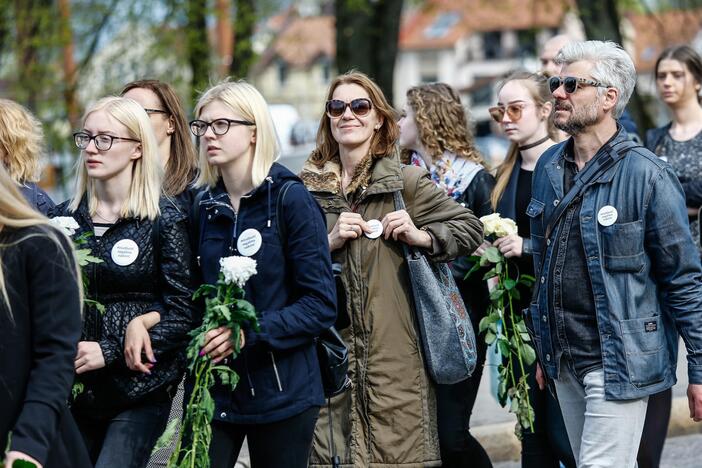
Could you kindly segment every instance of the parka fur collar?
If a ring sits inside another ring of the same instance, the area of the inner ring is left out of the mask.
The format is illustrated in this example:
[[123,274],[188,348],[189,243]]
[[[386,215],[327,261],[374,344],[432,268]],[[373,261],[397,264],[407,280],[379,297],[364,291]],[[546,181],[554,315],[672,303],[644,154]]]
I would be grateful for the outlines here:
[[[367,189],[372,185],[377,192],[402,190],[402,176],[398,154],[394,152],[387,155],[368,155],[362,159],[356,168],[351,182],[347,188],[344,195],[349,196],[360,188]],[[321,169],[308,160],[303,167],[300,177],[311,192],[325,192],[337,195],[341,194],[341,163],[338,153],[331,160],[327,161]],[[378,183],[382,183],[382,187],[375,187]]]

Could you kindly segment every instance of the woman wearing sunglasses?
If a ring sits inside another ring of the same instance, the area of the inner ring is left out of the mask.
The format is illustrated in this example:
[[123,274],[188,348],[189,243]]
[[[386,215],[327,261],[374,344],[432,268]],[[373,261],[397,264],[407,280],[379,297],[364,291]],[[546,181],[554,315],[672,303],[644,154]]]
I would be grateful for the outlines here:
[[[195,111],[197,119],[190,123],[191,132],[200,138],[200,175],[196,185],[205,188],[197,207],[198,253],[204,283],[217,283],[221,258],[234,255],[252,257],[257,263],[257,272],[245,285],[245,296],[256,308],[261,331],[242,330],[243,348],[240,356],[229,364],[242,379],[234,392],[227,386],[216,384],[212,389],[215,405],[210,454],[212,467],[233,467],[246,437],[253,467],[306,468],[317,416],[324,399],[320,370],[315,349],[315,338],[332,325],[336,316],[334,284],[323,216],[317,204],[298,178],[283,166],[274,162],[279,156],[278,140],[268,106],[259,92],[247,82],[221,83],[206,91],[198,101]],[[232,352],[231,329],[222,328],[209,332],[202,351],[217,363],[226,359]]]
[[[674,46],[663,51],[656,61],[654,72],[657,88],[662,101],[669,110],[672,120],[664,126],[650,130],[646,133],[646,147],[668,162],[674,170],[684,189],[692,236],[700,250],[700,229],[699,212],[702,205],[702,108],[700,91],[702,87],[702,58],[695,50],[688,46]],[[637,461],[640,468],[655,468],[659,466],[670,417],[673,391],[669,390],[650,396]]]
[[[498,86],[498,105],[490,109],[490,114],[501,127],[511,144],[504,162],[497,169],[496,185],[491,198],[495,210],[503,217],[515,219],[519,233],[498,239],[493,244],[516,265],[520,274],[535,275],[531,254],[530,225],[526,211],[531,198],[532,173],[541,154],[555,143],[552,137],[554,130],[550,117],[553,105],[550,87],[561,79],[553,76],[553,82],[547,82],[544,76],[522,72],[518,72],[509,76]],[[576,467],[557,400],[546,390],[539,390],[535,377],[536,367],[532,366],[528,369],[529,397],[535,412],[534,432],[522,428],[522,468],[558,468],[561,462],[567,467]],[[528,307],[531,294],[530,289],[525,288],[520,292],[522,299],[515,307],[516,311]],[[571,89],[578,85],[577,80]]]
[[0,160],[31,206],[45,215],[54,207],[54,203],[49,196],[37,184],[40,173],[40,160],[43,149],[43,133],[41,123],[25,108],[16,102],[0,98]]
[[195,190],[191,188],[197,172],[197,155],[188,130],[188,125],[180,99],[172,86],[167,83],[157,80],[139,80],[126,84],[120,95],[134,100],[142,106],[150,118],[157,141],[160,163],[164,170],[163,191],[165,195],[176,198],[185,212],[189,214]]
[[[482,242],[482,226],[470,211],[456,203],[432,182],[425,171],[413,166],[401,168],[395,146],[399,132],[394,113],[378,86],[365,75],[353,72],[334,78],[327,96],[326,111],[320,122],[316,147],[303,169],[301,177],[322,207],[326,215],[329,244],[333,260],[342,266],[342,281],[347,294],[346,316],[338,319],[349,324],[341,333],[350,350],[349,365],[350,389],[331,400],[331,439],[329,412],[322,408],[310,466],[328,466],[335,447],[343,466],[440,466],[435,410],[432,405],[434,388],[425,371],[414,323],[409,279],[401,242],[422,249],[431,260],[446,261],[474,251]],[[396,210],[393,193],[400,191],[408,209]]]
[[[155,137],[148,117],[141,106],[131,99],[111,97],[101,100],[89,108],[84,117],[82,130],[74,134],[75,145],[81,150],[74,196],[56,208],[52,215],[72,217],[78,224],[74,237],[85,237],[86,246],[102,263],[91,263],[82,270],[88,281],[87,296],[105,306],[103,311],[91,306],[86,308],[82,335],[74,362],[77,381],[83,384],[83,390],[72,403],[72,410],[95,466],[101,468],[123,467],[140,468],[146,465],[155,442],[165,427],[174,393],[184,371],[184,351],[193,322],[191,303],[190,271],[191,259],[185,215],[160,195],[161,174]],[[137,353],[125,339],[125,335],[143,332],[149,328],[150,345]]]
[[[473,137],[468,125],[464,108],[457,93],[449,86],[443,83],[433,83],[410,88],[407,92],[407,103],[398,124],[400,128],[399,144],[402,151],[402,159],[429,170],[432,180],[452,198],[479,216],[485,216],[493,212],[489,197],[495,184],[494,178],[485,168],[484,160],[475,147]],[[452,385],[436,385],[438,428],[442,465],[446,468],[471,466],[477,468],[492,467],[490,459],[481,445],[470,433],[470,416],[476,399],[486,353],[486,344],[480,337],[477,341],[477,363],[475,371],[470,378]],[[465,303],[468,307],[474,330],[478,330],[480,321],[489,306],[489,296],[486,284],[481,278],[486,271],[478,272],[468,279],[463,279],[472,266],[463,256],[452,263],[455,279]]]

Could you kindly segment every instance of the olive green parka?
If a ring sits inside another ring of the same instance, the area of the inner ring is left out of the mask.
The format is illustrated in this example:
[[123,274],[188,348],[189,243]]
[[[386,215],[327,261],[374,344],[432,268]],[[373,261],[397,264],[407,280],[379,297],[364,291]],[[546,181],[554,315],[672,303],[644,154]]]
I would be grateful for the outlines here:
[[[332,253],[333,261],[342,264],[342,279],[347,295],[347,312],[351,325],[340,332],[349,348],[350,359],[349,374],[352,384],[348,391],[332,399],[334,445],[344,467],[419,467],[440,466],[434,390],[425,370],[414,319],[409,278],[401,244],[383,236],[373,240],[363,236],[346,242],[344,246]],[[401,189],[408,212],[416,227],[426,230],[432,236],[433,246],[427,253],[430,259],[443,262],[472,253],[482,242],[482,224],[471,212],[451,199],[431,181],[427,172],[415,166],[400,167],[397,154],[384,157],[368,156],[358,166],[345,195],[341,192],[339,156],[327,162],[321,169],[308,161],[299,175],[325,212],[328,231],[332,230],[341,212],[351,211],[361,214],[364,220],[381,219],[395,210],[393,193]],[[312,467],[330,466],[329,418],[327,408],[322,408],[316,429],[310,463]]]

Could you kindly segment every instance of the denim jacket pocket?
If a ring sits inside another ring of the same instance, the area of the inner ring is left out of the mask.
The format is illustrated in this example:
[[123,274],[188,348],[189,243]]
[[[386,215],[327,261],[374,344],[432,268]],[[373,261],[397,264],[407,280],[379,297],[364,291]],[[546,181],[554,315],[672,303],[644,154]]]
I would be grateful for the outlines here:
[[538,233],[531,229],[531,253],[539,257],[543,254],[543,245],[544,241],[543,234],[543,214],[545,205],[542,201],[532,198],[527,208],[526,213],[533,221],[540,221],[541,225],[541,229]]
[[645,256],[643,246],[643,239],[644,237],[642,220],[633,222],[617,224],[604,227],[600,226],[604,264],[605,268],[611,271],[628,272],[641,272],[645,264]]
[[629,379],[633,385],[640,387],[654,384],[660,382],[664,379],[664,373],[667,360],[666,340],[660,315],[641,318],[623,320],[619,320],[626,359]]

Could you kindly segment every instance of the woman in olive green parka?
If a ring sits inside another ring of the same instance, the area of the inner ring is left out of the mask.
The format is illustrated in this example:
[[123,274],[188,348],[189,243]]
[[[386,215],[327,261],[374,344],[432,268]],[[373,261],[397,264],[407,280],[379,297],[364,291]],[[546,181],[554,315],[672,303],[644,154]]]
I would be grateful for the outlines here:
[[[474,251],[482,241],[482,225],[471,212],[451,199],[429,179],[428,173],[420,168],[400,165],[395,146],[399,131],[393,111],[377,85],[360,72],[338,76],[331,84],[325,115],[321,120],[316,147],[300,175],[325,212],[333,261],[342,264],[342,279],[347,297],[346,312],[349,326],[340,331],[349,348],[351,388],[332,400],[334,445],[344,467],[417,467],[440,466],[440,459],[433,388],[425,370],[414,320],[409,278],[401,242],[421,248],[434,261],[448,261]],[[328,412],[323,408],[317,425],[310,465],[314,467],[330,466],[331,453]],[[408,211],[397,211],[392,198],[395,191],[401,191]]]

